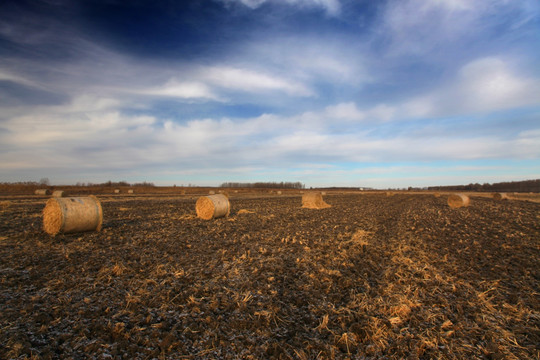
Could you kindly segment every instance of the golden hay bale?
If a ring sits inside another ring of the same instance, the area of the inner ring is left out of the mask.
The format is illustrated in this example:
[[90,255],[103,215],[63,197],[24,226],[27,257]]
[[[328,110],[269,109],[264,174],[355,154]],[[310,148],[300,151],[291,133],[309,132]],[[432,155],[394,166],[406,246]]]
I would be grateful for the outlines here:
[[39,189],[35,190],[35,195],[50,195],[50,191],[47,189]]
[[48,200],[43,211],[43,225],[44,231],[53,236],[59,233],[69,233],[89,231],[95,230],[99,231],[101,228],[103,217],[101,204],[95,196],[87,197],[53,198]]
[[224,195],[219,194],[215,195],[204,196],[199,198],[196,203],[196,212],[198,217],[205,220],[209,220],[213,218],[217,218],[229,215],[230,211],[230,204],[228,198]]
[[321,192],[306,192],[302,197],[302,208],[319,209],[328,208],[332,206],[324,202]]
[[509,198],[507,194],[505,193],[494,193],[493,195],[493,199],[499,201],[504,200],[508,200]]
[[134,192],[134,190],[132,189],[130,189],[126,192],[129,194],[133,194]]
[[57,198],[61,198],[66,196],[66,193],[64,191],[60,190],[55,190],[54,192],[53,190],[52,196]]
[[470,200],[468,196],[463,194],[450,194],[448,198],[448,205],[452,208],[456,208],[465,207],[469,206],[470,202]]
[[119,194],[120,193],[120,189],[115,189],[114,192],[115,194]]
[[436,192],[432,195],[434,195],[434,197],[438,198],[442,195],[440,193]]
[[209,193],[209,195],[213,195],[216,194],[214,190],[210,190]]
[[386,196],[390,197],[391,196],[395,195],[394,194],[393,192],[388,192],[390,191],[386,192]]
[[282,191],[277,191],[277,195],[282,195]]

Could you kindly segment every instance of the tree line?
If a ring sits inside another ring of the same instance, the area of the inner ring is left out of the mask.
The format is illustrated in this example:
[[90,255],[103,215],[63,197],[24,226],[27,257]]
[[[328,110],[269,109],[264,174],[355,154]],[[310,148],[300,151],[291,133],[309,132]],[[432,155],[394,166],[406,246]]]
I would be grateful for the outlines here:
[[540,192],[540,178],[535,180],[530,180],[506,182],[503,182],[491,184],[487,183],[481,184],[477,183],[465,185],[443,186],[437,186],[429,187],[428,190],[441,191],[467,191],[490,192]]
[[266,188],[289,189],[304,189],[305,185],[300,182],[255,182],[251,183],[231,182],[226,182],[220,185],[223,188]]

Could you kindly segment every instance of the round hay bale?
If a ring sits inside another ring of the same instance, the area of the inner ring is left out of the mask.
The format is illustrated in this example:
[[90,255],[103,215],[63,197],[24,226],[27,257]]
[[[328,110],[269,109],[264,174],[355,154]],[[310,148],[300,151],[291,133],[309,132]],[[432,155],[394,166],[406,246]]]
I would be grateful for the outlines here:
[[114,192],[115,194],[119,194],[120,193],[120,189],[115,189]]
[[386,194],[387,197],[394,196],[394,193],[389,191],[387,191]]
[[277,191],[277,195],[282,195],[282,191]]
[[213,195],[216,194],[214,190],[210,190],[209,193],[209,195]]
[[62,190],[55,190],[54,192],[53,190],[52,196],[58,198],[62,198],[66,196],[66,193]]
[[213,218],[217,218],[229,215],[230,211],[230,204],[228,198],[224,195],[219,194],[215,195],[204,196],[199,198],[196,203],[196,212],[198,217],[205,220],[209,220]]
[[100,231],[103,219],[102,208],[98,199],[93,195],[88,197],[52,198],[48,200],[43,211],[43,225],[44,231],[53,236],[59,233],[71,233],[89,231]]
[[129,194],[133,194],[134,192],[134,190],[132,189],[130,189],[126,192]]
[[315,209],[319,209],[328,208],[332,206],[324,202],[321,192],[306,192],[302,197],[302,207],[304,208]]
[[493,199],[498,201],[507,200],[509,199],[508,195],[505,193],[494,193],[493,195]]
[[438,198],[442,195],[440,193],[436,192],[432,195],[434,195],[434,197]]
[[465,207],[469,206],[470,202],[470,200],[468,196],[463,194],[450,194],[448,198],[448,205],[452,208],[456,208]]
[[35,190],[35,195],[50,195],[50,191],[47,189],[39,189]]

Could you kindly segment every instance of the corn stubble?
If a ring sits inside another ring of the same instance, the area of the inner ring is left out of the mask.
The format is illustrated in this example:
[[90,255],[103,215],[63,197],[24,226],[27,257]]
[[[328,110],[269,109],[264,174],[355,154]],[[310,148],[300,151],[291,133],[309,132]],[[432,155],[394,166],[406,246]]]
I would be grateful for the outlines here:
[[250,210],[233,212],[228,217],[206,221],[193,216],[194,200],[163,199],[155,200],[116,200],[102,204],[107,217],[101,232],[59,235],[54,239],[44,235],[33,214],[41,210],[40,206],[20,206],[16,202],[2,211],[10,226],[1,225],[2,291],[0,358],[79,358],[92,357],[182,359],[186,358],[323,359],[538,359],[540,314],[538,304],[540,259],[538,217],[540,204],[518,201],[502,203],[488,198],[475,198],[472,207],[456,210],[450,208],[445,197],[406,195],[387,197],[382,195],[328,196],[330,207],[324,211],[309,211],[299,208],[299,197],[234,198],[235,208]]

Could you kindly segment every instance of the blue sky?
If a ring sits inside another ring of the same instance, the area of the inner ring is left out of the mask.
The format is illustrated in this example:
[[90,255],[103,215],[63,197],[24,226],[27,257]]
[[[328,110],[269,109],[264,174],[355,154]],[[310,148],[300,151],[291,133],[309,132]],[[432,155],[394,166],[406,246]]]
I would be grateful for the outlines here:
[[51,0],[19,0],[0,3],[0,181],[36,181],[47,176],[53,184],[126,180],[130,182],[150,181],[160,185],[217,185],[229,181],[299,181],[309,186],[366,186],[380,188],[494,182],[540,178],[540,3],[536,0],[396,0],[381,1],[319,0],[193,0],[189,1]]

